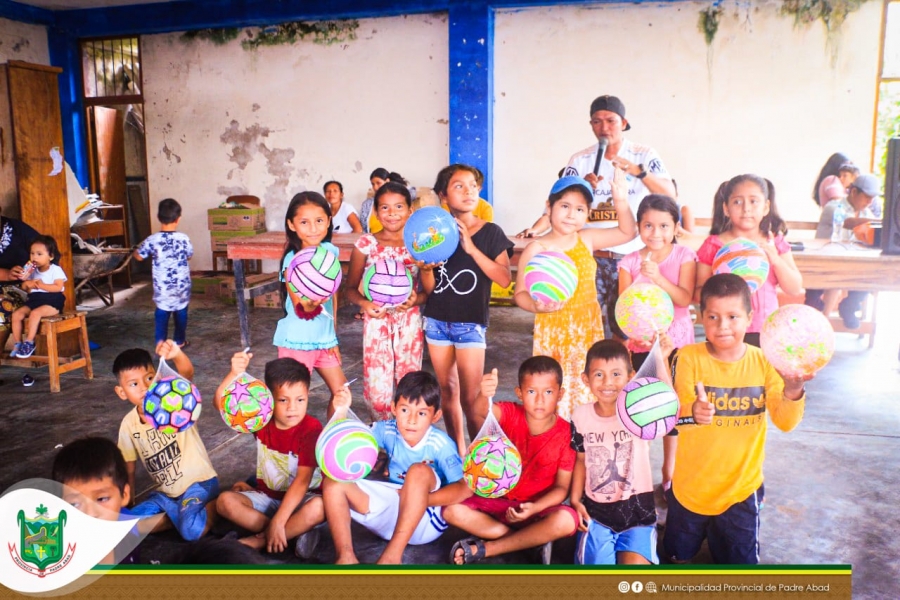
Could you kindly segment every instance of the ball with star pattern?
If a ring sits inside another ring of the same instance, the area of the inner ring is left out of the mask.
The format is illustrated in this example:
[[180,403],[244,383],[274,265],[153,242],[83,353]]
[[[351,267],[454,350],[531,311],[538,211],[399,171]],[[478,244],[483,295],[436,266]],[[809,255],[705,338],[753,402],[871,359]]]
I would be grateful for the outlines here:
[[498,498],[504,496],[515,487],[519,480],[522,468],[520,453],[514,445],[505,435],[497,434],[478,438],[471,443],[467,451],[464,464],[464,478],[469,488],[479,496],[487,498]]
[[273,415],[273,397],[270,391],[262,381],[247,374],[242,374],[229,384],[224,390],[221,414],[224,421],[230,428],[240,433],[253,433],[259,431],[269,422]]

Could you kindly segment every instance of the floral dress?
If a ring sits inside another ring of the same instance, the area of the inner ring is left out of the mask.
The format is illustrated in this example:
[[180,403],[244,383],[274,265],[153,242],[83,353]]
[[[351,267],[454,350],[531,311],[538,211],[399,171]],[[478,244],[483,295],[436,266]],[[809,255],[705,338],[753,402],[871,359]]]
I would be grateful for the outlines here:
[[[384,317],[375,319],[365,314],[363,329],[363,396],[378,421],[391,418],[390,410],[393,397],[394,385],[407,373],[421,369],[424,347],[424,337],[420,307],[416,306],[406,310],[387,309]],[[355,247],[366,256],[366,269],[380,259],[400,261],[412,272],[414,280],[418,282],[418,270],[405,246],[393,247],[380,245],[372,234],[364,234],[357,240]]]
[[595,259],[579,237],[577,244],[564,253],[575,262],[578,273],[578,283],[574,294],[557,312],[536,314],[534,334],[533,354],[550,356],[556,359],[562,366],[564,394],[559,400],[557,414],[568,421],[575,406],[592,403],[596,400],[581,379],[586,354],[591,345],[604,338],[604,334],[600,308],[594,284],[596,265]]

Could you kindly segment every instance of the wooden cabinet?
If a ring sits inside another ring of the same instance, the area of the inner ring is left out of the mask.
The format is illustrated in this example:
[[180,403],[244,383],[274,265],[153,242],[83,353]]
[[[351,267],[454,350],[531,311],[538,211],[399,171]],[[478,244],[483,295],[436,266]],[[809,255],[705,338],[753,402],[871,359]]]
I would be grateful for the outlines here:
[[62,167],[63,147],[58,85],[59,68],[14,61],[0,66],[0,189],[0,203],[4,214],[21,219],[40,233],[54,237],[61,251],[60,264],[70,279],[65,289],[67,311],[75,309],[70,236],[70,224],[65,171]]

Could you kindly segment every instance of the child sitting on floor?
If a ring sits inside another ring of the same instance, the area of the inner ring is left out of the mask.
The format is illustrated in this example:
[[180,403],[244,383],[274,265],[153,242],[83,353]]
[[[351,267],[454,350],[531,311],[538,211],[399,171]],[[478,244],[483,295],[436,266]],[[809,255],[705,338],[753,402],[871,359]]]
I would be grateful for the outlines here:
[[[216,501],[217,513],[255,534],[241,539],[243,543],[258,550],[265,549],[269,552],[283,552],[289,539],[300,536],[324,521],[324,510],[320,496],[311,492],[321,486],[321,473],[316,465],[315,446],[323,425],[308,413],[310,373],[307,367],[292,358],[278,358],[265,365],[265,382],[272,394],[274,403],[273,416],[267,425],[255,433],[257,450],[255,488],[244,481],[237,482],[230,491],[223,492]],[[234,354],[231,360],[231,370],[216,390],[216,408],[223,411],[225,388],[247,370],[252,354],[243,351]],[[337,393],[350,394],[346,387]]]
[[[471,495],[461,503],[445,507],[444,517],[448,523],[477,536],[461,540],[452,547],[450,562],[457,564],[475,563],[489,557],[547,544],[554,540],[573,535],[579,526],[579,516],[573,508],[561,504],[568,496],[576,454],[570,446],[570,427],[568,422],[557,416],[557,404],[563,393],[561,385],[563,374],[559,362],[547,356],[533,356],[522,363],[519,369],[516,394],[523,403],[503,402],[493,404],[491,412],[520,453],[522,469],[518,484],[504,497],[490,499]],[[474,407],[476,414],[486,419],[490,398],[494,396],[498,383],[497,369],[484,376]],[[550,560],[545,551],[542,556],[546,564]]]
[[[427,544],[438,538],[448,528],[441,516],[441,507],[462,500],[467,492],[456,444],[442,431],[433,426],[441,417],[441,389],[434,376],[424,371],[412,371],[399,380],[392,408],[395,419],[374,422],[372,432],[380,448],[387,452],[389,480],[385,482],[364,479],[354,482],[340,482],[327,478],[322,482],[325,511],[337,554],[336,564],[353,564],[358,562],[353,547],[350,525],[352,519],[388,542],[378,564],[401,564],[406,544]],[[348,393],[334,397],[334,411],[337,418],[345,416],[351,402]]]
[[[110,521],[119,521],[121,516],[128,517],[132,515],[126,507],[132,497],[125,460],[114,442],[103,437],[89,437],[76,440],[64,446],[56,455],[52,467],[52,479],[63,485],[62,499],[89,516]],[[132,564],[136,562],[136,551],[128,554],[128,546],[136,544],[137,539],[131,539],[114,549],[98,563],[103,565]]]
[[[119,398],[135,406],[123,419],[119,431],[118,446],[126,462],[129,489],[134,490],[135,467],[138,457],[158,487],[141,503],[131,509],[133,516],[145,517],[165,513],[166,517],[151,527],[150,532],[159,532],[174,526],[185,540],[192,541],[198,539],[208,532],[215,517],[215,498],[218,493],[218,480],[196,425],[176,434],[161,433],[146,421],[143,406],[144,397],[156,374],[156,369],[149,353],[142,349],[130,349],[119,354],[113,363],[113,372],[117,380],[115,390]],[[171,362],[183,378],[192,380],[194,370],[190,360],[173,340],[167,340],[157,345],[156,354]]]

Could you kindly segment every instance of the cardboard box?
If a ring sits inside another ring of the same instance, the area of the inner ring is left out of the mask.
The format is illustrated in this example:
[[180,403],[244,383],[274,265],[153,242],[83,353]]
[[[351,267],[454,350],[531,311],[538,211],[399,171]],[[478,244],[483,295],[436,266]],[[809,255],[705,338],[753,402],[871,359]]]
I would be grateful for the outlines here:
[[253,306],[256,308],[276,308],[281,309],[285,306],[281,299],[280,291],[275,291],[273,292],[269,292],[263,295],[255,297],[253,300]]
[[239,231],[210,231],[211,243],[212,252],[223,252],[227,251],[227,244],[228,240],[239,237],[248,237],[258,235],[262,231],[248,230],[243,230]]
[[244,230],[265,231],[265,209],[261,207],[244,205],[242,208],[217,208],[208,210],[208,227],[210,231],[240,231]]
[[206,297],[217,297],[220,293],[220,285],[227,276],[211,271],[191,271],[191,289],[192,295],[202,295]]

